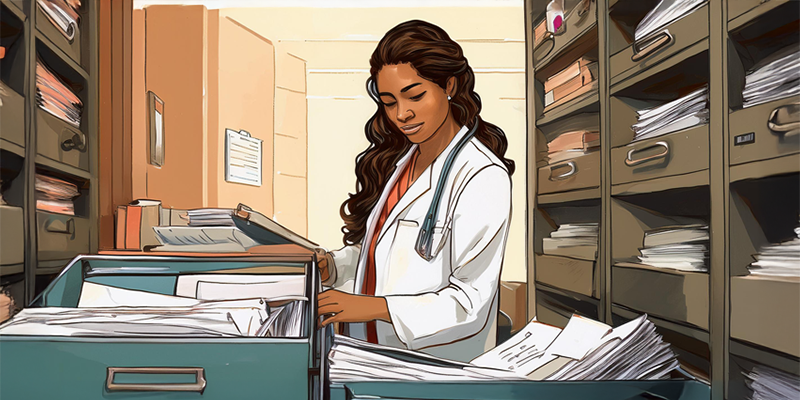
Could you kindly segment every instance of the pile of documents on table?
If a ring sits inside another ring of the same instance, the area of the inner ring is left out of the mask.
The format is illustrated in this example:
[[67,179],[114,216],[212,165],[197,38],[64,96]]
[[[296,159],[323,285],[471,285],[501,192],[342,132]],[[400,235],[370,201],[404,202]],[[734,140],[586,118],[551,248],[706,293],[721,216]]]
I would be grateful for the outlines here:
[[777,244],[770,244],[761,247],[759,253],[753,256],[757,260],[748,267],[750,274],[755,275],[783,277],[800,277],[800,227],[796,227],[794,230],[796,237],[791,240]]
[[657,32],[663,27],[686,16],[696,9],[704,5],[707,0],[661,0],[657,6],[652,10],[640,21],[635,30],[634,36],[636,41],[646,38]]
[[548,151],[546,159],[548,164],[552,165],[562,161],[573,159],[584,155],[599,149],[600,143],[599,131],[581,130],[577,130],[563,133],[547,143]]
[[709,234],[707,225],[691,225],[666,227],[644,233],[644,247],[640,249],[641,256],[637,256],[642,263],[657,268],[666,268],[694,272],[708,272],[706,263],[708,252]]
[[753,392],[750,398],[753,400],[768,400],[779,399],[792,400],[800,398],[800,377],[769,367],[760,365],[756,365],[749,373],[743,373],[747,379],[748,386]]
[[703,87],[673,101],[654,107],[637,111],[637,123],[631,126],[634,132],[633,142],[652,138],[700,125],[708,124],[708,86]]
[[73,199],[80,194],[76,185],[72,183],[53,177],[36,173],[35,178],[36,204],[37,210],[60,214],[71,215],[75,215],[74,203]]
[[[297,296],[275,300],[268,298],[206,300],[138,291],[85,282],[82,289],[78,308],[52,307],[26,308],[0,327],[0,335],[37,335],[127,337],[299,337],[304,307],[297,304],[305,304],[306,298]],[[279,307],[270,307],[270,302],[279,301]]]
[[338,336],[334,337],[334,345],[329,354],[331,380],[335,382],[395,380],[413,381],[496,380],[624,380],[663,379],[679,366],[676,356],[656,332],[655,327],[644,315],[616,328],[574,314],[564,329],[533,321],[507,341],[467,363],[446,360],[418,352],[396,349]]
[[39,108],[61,120],[75,127],[80,127],[81,116],[83,105],[81,101],[72,90],[47,68],[43,62],[37,58],[36,69],[36,102]]
[[543,111],[546,113],[551,110],[583,95],[597,90],[598,62],[582,57],[563,70],[548,78],[544,83],[544,88],[545,94],[544,103],[545,107]]
[[746,74],[743,92],[743,107],[745,108],[779,99],[800,95],[800,50],[794,45],[766,58],[757,64]]
[[62,34],[70,41],[72,41],[78,28],[80,17],[77,11],[81,5],[81,0],[37,0],[37,4],[53,25],[55,25]]
[[573,224],[563,224],[559,226],[557,230],[551,233],[549,238],[543,238],[543,253],[548,255],[563,256],[573,258],[588,260],[595,260],[597,255],[599,226],[598,223],[577,223]]

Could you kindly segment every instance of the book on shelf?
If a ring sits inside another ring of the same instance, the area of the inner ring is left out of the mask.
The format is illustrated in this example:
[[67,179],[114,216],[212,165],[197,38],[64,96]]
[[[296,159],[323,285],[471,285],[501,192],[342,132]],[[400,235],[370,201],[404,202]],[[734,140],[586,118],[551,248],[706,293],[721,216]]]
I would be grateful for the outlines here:
[[658,268],[672,269],[689,272],[708,272],[707,264],[709,235],[707,225],[699,224],[664,227],[645,232],[643,247],[639,249],[640,255],[636,257],[643,264]]
[[407,381],[489,381],[506,380],[563,381],[586,380],[627,380],[664,379],[679,366],[676,356],[655,330],[655,326],[643,315],[616,328],[574,314],[563,329],[532,320],[519,332],[503,343],[468,362],[448,360],[419,352],[373,344],[338,335],[334,336],[334,344],[329,354],[331,382],[396,380]]
[[117,249],[136,250],[142,250],[147,246],[151,246],[159,244],[157,236],[153,229],[161,224],[161,203],[159,200],[137,199],[127,205],[117,207],[116,218],[116,236],[115,241]]
[[543,113],[547,113],[552,110],[573,100],[597,91],[598,87],[598,80],[594,80],[589,83],[570,93],[564,97],[544,107]]
[[595,62],[579,68],[580,73],[562,84],[555,86],[552,90],[545,93],[545,106],[548,106],[568,96],[582,87],[597,79],[597,71],[598,63]]

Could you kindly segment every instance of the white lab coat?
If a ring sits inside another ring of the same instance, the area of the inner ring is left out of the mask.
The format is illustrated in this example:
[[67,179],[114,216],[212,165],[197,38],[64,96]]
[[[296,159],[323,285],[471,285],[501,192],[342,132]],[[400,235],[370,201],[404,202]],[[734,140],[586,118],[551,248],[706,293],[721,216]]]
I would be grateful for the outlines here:
[[[463,127],[440,156],[421,174],[391,211],[379,234],[375,252],[376,278],[376,295],[385,297],[392,323],[377,321],[378,340],[381,344],[421,351],[454,360],[467,361],[495,346],[499,281],[511,212],[511,182],[507,169],[494,153],[473,136],[456,157],[447,180],[433,234],[433,259],[429,262],[419,256],[414,248],[419,229],[430,206],[445,159],[468,129]],[[415,144],[401,159],[367,221],[366,233],[362,242],[332,252],[336,277],[331,286],[342,291],[360,293],[365,274],[366,257],[369,246],[378,217],[394,184],[417,148]],[[365,323],[352,323],[348,325],[350,336],[362,339],[366,337]]]

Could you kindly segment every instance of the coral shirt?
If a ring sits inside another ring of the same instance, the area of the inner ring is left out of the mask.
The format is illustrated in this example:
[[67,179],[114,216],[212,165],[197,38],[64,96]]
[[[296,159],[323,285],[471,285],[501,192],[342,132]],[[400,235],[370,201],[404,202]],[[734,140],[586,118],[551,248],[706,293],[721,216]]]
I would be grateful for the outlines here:
[[[361,293],[370,296],[374,296],[376,288],[376,279],[375,250],[379,235],[391,211],[406,192],[411,183],[416,158],[416,154],[396,182],[394,186],[391,190],[374,229],[367,256],[365,277]],[[376,324],[376,321],[371,321],[366,324],[367,338],[368,342],[378,344]]]

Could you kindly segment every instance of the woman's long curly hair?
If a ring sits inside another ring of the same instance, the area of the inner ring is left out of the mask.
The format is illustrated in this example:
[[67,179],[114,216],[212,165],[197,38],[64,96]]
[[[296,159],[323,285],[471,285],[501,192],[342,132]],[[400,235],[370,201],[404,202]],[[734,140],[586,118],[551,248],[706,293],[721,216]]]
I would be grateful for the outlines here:
[[[461,48],[442,28],[424,21],[411,20],[398,25],[386,33],[371,56],[369,85],[376,81],[378,73],[384,65],[411,64],[421,77],[435,83],[444,89],[449,78],[456,77],[455,92],[450,102],[451,112],[456,121],[462,126],[476,122],[478,127],[474,136],[495,153],[507,167],[510,174],[514,172],[515,162],[504,157],[508,144],[504,132],[498,127],[481,119],[479,115],[482,106],[479,95],[474,91],[475,77]],[[340,214],[345,222],[343,242],[347,245],[361,242],[365,235],[367,218],[377,202],[387,181],[399,160],[412,145],[407,138],[386,115],[382,105],[378,103],[377,110],[365,125],[365,134],[371,145],[357,157],[355,170],[357,178],[356,193],[350,195],[340,208]]]

